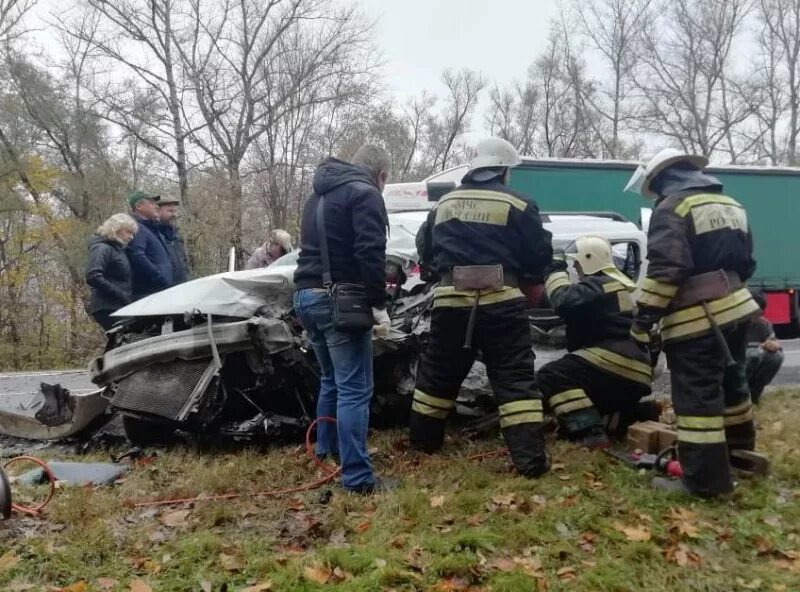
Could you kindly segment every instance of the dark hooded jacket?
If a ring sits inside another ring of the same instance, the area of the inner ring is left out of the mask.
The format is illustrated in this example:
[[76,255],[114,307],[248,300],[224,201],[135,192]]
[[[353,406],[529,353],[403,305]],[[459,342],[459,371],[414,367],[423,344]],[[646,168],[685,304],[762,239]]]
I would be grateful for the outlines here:
[[120,242],[93,235],[89,242],[89,255],[86,270],[85,279],[91,290],[90,300],[86,310],[90,315],[100,311],[115,311],[132,302],[132,281],[130,264],[125,252],[125,248]]
[[160,231],[167,245],[173,268],[173,285],[181,284],[190,279],[191,275],[189,263],[183,239],[180,235],[177,228],[171,224],[162,222],[159,226]]
[[160,230],[158,222],[141,218],[137,216],[136,219],[139,226],[138,231],[127,247],[127,251],[133,274],[133,299],[137,300],[143,297],[170,287],[174,284],[173,261],[166,241]]
[[319,198],[324,200],[324,215],[332,279],[334,283],[343,282],[364,284],[371,306],[378,308],[384,307],[386,298],[385,279],[385,256],[388,220],[383,199],[380,190],[364,168],[329,157],[316,170],[313,182],[313,192],[304,206],[301,222],[300,252],[294,278],[295,286],[299,289],[322,287],[322,266],[319,235],[317,231],[317,209]]

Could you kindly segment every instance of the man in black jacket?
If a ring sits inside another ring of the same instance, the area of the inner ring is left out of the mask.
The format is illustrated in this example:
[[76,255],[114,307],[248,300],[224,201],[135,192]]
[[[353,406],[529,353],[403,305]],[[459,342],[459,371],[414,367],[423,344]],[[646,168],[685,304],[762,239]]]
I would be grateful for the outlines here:
[[626,187],[656,200],[648,231],[648,270],[638,288],[637,307],[631,335],[645,348],[659,327],[670,371],[673,403],[678,427],[678,457],[685,476],[678,482],[658,477],[652,482],[655,488],[689,493],[708,498],[731,492],[733,488],[728,452],[737,449],[753,450],[755,443],[753,412],[745,371],[748,320],[760,310],[745,285],[757,266],[752,254],[753,244],[746,211],[736,200],[723,194],[721,181],[702,170],[709,164],[707,158],[667,148],[638,168]]
[[417,242],[422,265],[443,278],[435,290],[429,346],[420,362],[410,421],[411,446],[432,453],[443,445],[446,418],[454,408],[459,389],[480,350],[499,408],[500,426],[514,464],[520,473],[528,477],[537,477],[549,469],[542,431],[543,415],[542,400],[535,380],[534,357],[525,300],[519,286],[522,276],[540,276],[552,258],[551,235],[544,229],[535,203],[507,187],[509,169],[520,164],[519,156],[511,144],[499,138],[489,138],[480,142],[461,185],[438,202],[420,231]]
[[375,478],[367,448],[367,435],[370,402],[373,392],[372,331],[346,333],[333,329],[330,298],[322,283],[323,267],[317,223],[318,201],[322,199],[332,279],[333,283],[356,283],[364,286],[380,332],[388,333],[389,319],[386,309],[385,254],[388,221],[382,194],[390,169],[390,157],[382,148],[367,144],[358,149],[351,164],[330,157],[317,168],[313,182],[314,193],[305,204],[301,220],[300,252],[294,278],[295,287],[294,307],[310,338],[321,368],[321,380],[316,417],[335,417],[337,426],[321,422],[317,427],[317,454],[324,457],[338,454],[341,462],[343,488],[350,491],[367,493],[394,485],[388,480]]

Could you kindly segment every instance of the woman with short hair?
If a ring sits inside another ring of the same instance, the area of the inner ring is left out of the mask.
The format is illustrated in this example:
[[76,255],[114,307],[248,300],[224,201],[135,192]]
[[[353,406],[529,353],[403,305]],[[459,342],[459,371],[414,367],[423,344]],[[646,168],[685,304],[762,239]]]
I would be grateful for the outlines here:
[[109,315],[132,302],[132,277],[130,264],[124,248],[138,231],[138,224],[129,214],[120,213],[112,216],[99,226],[89,242],[89,254],[85,278],[92,291],[87,311],[106,332],[116,321]]
[[279,229],[268,232],[267,239],[264,244],[256,249],[246,264],[246,269],[252,269],[266,267],[282,256],[286,254],[292,250],[291,236],[285,230]]

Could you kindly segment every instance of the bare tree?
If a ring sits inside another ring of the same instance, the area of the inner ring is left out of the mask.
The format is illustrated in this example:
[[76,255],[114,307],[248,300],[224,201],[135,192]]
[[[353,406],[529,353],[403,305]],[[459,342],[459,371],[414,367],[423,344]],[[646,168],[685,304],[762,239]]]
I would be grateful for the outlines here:
[[463,69],[455,72],[448,69],[443,72],[442,80],[447,89],[447,101],[445,111],[441,118],[430,122],[433,151],[431,164],[432,170],[444,170],[452,165],[452,155],[457,139],[463,134],[469,130],[470,119],[478,100],[480,93],[486,85],[486,80],[480,73],[467,69]]
[[403,111],[410,140],[410,144],[406,155],[398,172],[399,181],[406,181],[411,180],[414,163],[417,156],[422,151],[425,140],[425,124],[431,117],[430,112],[437,100],[425,90],[420,96],[415,98],[408,103]]
[[539,116],[540,90],[534,82],[533,77],[529,77],[524,83],[515,82],[510,87],[502,89],[496,86],[489,93],[490,104],[486,119],[486,124],[491,134],[505,139],[514,145],[520,154],[535,155],[537,151],[536,146],[537,133],[539,129]]
[[[91,89],[106,108],[101,114],[106,119],[124,129],[126,133],[137,139],[137,145],[142,145],[156,152],[173,164],[177,177],[179,194],[185,212],[191,215],[191,202],[188,189],[189,173],[186,144],[189,133],[183,111],[183,90],[179,61],[174,43],[175,32],[184,0],[85,0],[87,9],[79,16],[78,23],[72,22],[63,30],[90,46],[105,59],[113,75],[99,83],[93,79]],[[86,31],[79,23],[93,19],[100,15],[100,30]],[[120,76],[119,67],[130,75]]]
[[598,77],[595,86],[599,101],[589,94],[580,95],[610,128],[609,133],[598,133],[608,158],[620,158],[623,154],[621,134],[630,119],[631,106],[628,101],[634,88],[632,76],[638,63],[642,47],[642,31],[652,14],[651,7],[653,0],[574,0],[573,5],[583,34],[608,68],[611,76]]
[[7,42],[18,38],[26,32],[21,25],[24,17],[36,4],[38,0],[0,0],[0,40]]
[[[337,98],[328,93],[337,86],[322,83],[353,75],[354,70],[369,69],[369,61],[363,58],[368,44],[369,26],[362,24],[355,8],[336,9],[329,0],[225,0],[221,2],[190,0],[189,25],[181,35],[173,35],[191,85],[195,104],[205,127],[192,133],[192,140],[228,172],[230,197],[231,243],[242,253],[242,218],[244,210],[241,166],[249,148],[272,126],[299,107],[291,101],[301,95],[303,105],[323,104]],[[317,91],[304,94],[308,88]]]
[[[768,139],[768,152],[772,163],[777,164],[783,160],[791,166],[798,165],[798,135],[800,131],[800,0],[759,0],[757,4],[757,17],[761,26],[758,39],[761,59],[758,70],[760,86],[764,95],[759,114],[762,124],[766,126],[765,132]],[[788,120],[785,124],[785,139],[779,139],[783,115],[788,111]]]
[[645,104],[640,119],[643,131],[668,136],[686,150],[711,155],[718,151],[727,152],[731,161],[736,161],[740,152],[745,152],[749,147],[737,147],[736,142],[740,127],[754,112],[754,103],[751,98],[731,89],[747,89],[744,85],[736,84],[731,62],[731,50],[750,6],[750,0],[673,0],[655,5],[657,18],[651,19],[650,25],[642,37],[644,45],[641,70],[636,76],[640,100]]

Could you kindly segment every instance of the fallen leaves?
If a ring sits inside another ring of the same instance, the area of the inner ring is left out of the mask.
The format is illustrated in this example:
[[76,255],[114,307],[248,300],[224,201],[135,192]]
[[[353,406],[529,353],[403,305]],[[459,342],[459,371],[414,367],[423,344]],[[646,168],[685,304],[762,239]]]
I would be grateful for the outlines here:
[[13,551],[9,551],[0,557],[0,572],[1,572],[13,569],[18,563],[19,561]]
[[538,558],[531,556],[518,556],[513,558],[503,557],[495,558],[486,563],[486,567],[495,571],[508,572],[519,570],[531,577],[536,578],[545,578],[542,562]]
[[241,558],[235,555],[230,554],[222,552],[224,553],[220,553],[218,560],[221,567],[226,570],[232,572],[240,571],[244,569],[245,565]]
[[247,587],[241,590],[241,592],[271,592],[273,589],[273,584],[269,581],[265,581],[265,582]]
[[671,546],[664,549],[663,552],[664,557],[669,561],[675,563],[681,567],[685,567],[691,565],[696,567],[702,565],[702,558],[700,554],[690,548],[685,543],[679,543],[681,544]]
[[651,538],[651,531],[645,525],[633,526],[626,525],[616,520],[612,525],[613,528],[625,535],[627,539],[631,541],[642,542],[649,541]]
[[149,584],[139,579],[137,579],[130,582],[129,587],[129,592],[153,592],[153,591]]
[[172,528],[183,528],[188,526],[187,519],[191,513],[191,510],[178,510],[165,513],[159,517],[159,521],[165,526]]
[[321,565],[315,565],[313,566],[307,566],[304,570],[304,577],[307,581],[322,585],[329,584],[337,584],[343,582],[352,578],[353,576],[338,566],[332,569],[330,567]]
[[778,554],[780,558],[773,561],[773,565],[781,569],[795,573],[800,573],[800,551],[788,550],[790,551],[779,551]]
[[88,585],[86,581],[81,580],[81,581],[76,582],[65,587],[61,588],[61,592],[88,592]]
[[696,513],[684,508],[671,508],[669,515],[667,517],[670,531],[680,535],[686,536],[690,538],[696,538],[699,536],[698,517]]
[[119,583],[116,579],[110,578],[97,578],[94,582],[94,586],[102,592],[113,590]]
[[556,573],[558,578],[563,581],[571,581],[577,578],[577,575],[574,567],[568,566],[559,569]]
[[435,496],[430,496],[430,508],[442,508],[444,504],[445,500],[445,495],[439,495]]

